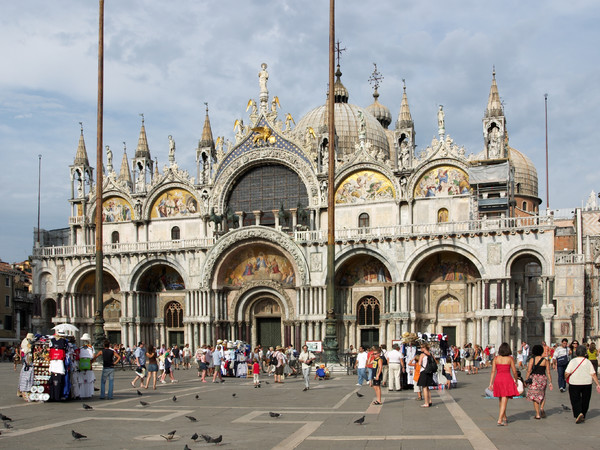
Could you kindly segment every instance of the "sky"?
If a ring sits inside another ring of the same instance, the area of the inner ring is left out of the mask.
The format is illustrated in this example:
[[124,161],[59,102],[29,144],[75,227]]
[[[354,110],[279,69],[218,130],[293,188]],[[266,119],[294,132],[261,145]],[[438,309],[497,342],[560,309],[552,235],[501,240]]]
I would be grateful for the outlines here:
[[[415,126],[417,150],[426,148],[437,131],[437,107],[444,104],[447,134],[472,154],[483,149],[482,121],[494,69],[503,104],[511,146],[526,154],[537,166],[542,209],[546,208],[544,93],[548,93],[549,191],[550,209],[580,207],[592,190],[600,191],[596,168],[600,165],[597,136],[600,96],[598,45],[600,41],[600,3],[596,0],[506,0],[494,3],[477,0],[378,0],[346,0],[336,2],[336,37],[346,49],[341,58],[342,81],[351,94],[349,102],[364,107],[372,103],[372,89],[368,81],[375,62],[382,76],[379,101],[391,110],[394,124],[400,108],[403,78]],[[118,171],[125,141],[130,159],[135,151],[143,113],[151,153],[162,168],[167,161],[170,134],[176,142],[178,166],[195,175],[195,149],[201,135],[207,101],[213,134],[234,140],[233,125],[237,118],[247,119],[246,107],[249,98],[259,99],[258,73],[262,62],[268,63],[270,96],[279,96],[283,114],[290,112],[296,121],[310,110],[324,103],[328,80],[329,8],[328,0],[291,0],[201,1],[105,0],[104,144],[111,146]],[[33,230],[37,225],[38,155],[42,155],[41,184],[41,228],[68,228],[70,187],[69,165],[73,164],[82,121],[90,164],[95,167],[96,135],[98,38],[98,0],[30,0],[22,2],[0,1],[0,183],[4,207],[0,220],[0,259],[9,262],[23,261],[32,253]]]

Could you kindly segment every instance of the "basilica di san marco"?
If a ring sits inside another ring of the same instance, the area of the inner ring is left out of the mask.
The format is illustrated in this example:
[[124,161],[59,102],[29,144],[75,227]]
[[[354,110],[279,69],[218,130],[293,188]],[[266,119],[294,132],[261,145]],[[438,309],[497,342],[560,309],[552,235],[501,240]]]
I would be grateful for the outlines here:
[[[338,64],[333,92],[335,99],[335,185],[327,185],[329,141],[326,102],[305,113],[299,120],[284,112],[286,99],[268,91],[268,78],[278,77],[261,64],[257,82],[249,79],[247,92],[238,93],[241,118],[232,117],[236,134],[229,139],[212,132],[208,107],[196,152],[196,167],[179,167],[174,137],[157,153],[169,161],[161,170],[152,156],[143,118],[135,155],[123,154],[120,165],[107,147],[103,187],[104,320],[106,334],[112,342],[130,344],[140,341],[157,345],[189,343],[192,348],[221,339],[242,340],[254,345],[295,345],[325,338],[326,301],[327,198],[330,188],[335,192],[335,312],[339,351],[353,345],[391,344],[406,332],[446,333],[451,344],[477,343],[483,346],[508,342],[515,348],[522,340],[554,342],[571,334],[573,300],[562,298],[555,274],[555,228],[552,217],[539,215],[537,170],[525,154],[513,148],[494,72],[488,98],[482,98],[482,147],[468,150],[455,141],[446,126],[444,106],[431,110],[431,118],[438,123],[437,137],[417,151],[408,89],[405,84],[401,104],[390,109],[379,102],[377,69],[372,77],[374,87],[373,104],[363,107],[352,104]],[[44,244],[33,249],[34,288],[41,301],[37,325],[42,333],[65,321],[92,335],[95,257],[95,184],[82,130],[70,169],[71,192],[68,228],[48,231]]]

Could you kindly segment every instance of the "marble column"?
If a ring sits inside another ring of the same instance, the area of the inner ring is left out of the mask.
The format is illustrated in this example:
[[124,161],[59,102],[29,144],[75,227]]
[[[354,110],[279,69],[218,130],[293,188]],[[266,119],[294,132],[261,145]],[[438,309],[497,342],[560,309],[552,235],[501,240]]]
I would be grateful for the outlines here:
[[482,319],[482,335],[481,344],[484,348],[485,347],[490,344],[489,339],[489,316],[484,316]]

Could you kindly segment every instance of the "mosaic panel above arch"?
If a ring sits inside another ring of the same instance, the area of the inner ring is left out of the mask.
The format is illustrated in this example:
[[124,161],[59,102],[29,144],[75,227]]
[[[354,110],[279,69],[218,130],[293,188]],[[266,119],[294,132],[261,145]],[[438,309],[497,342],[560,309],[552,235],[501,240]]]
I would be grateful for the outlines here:
[[472,262],[462,255],[449,252],[441,252],[430,256],[420,264],[416,274],[416,281],[427,283],[456,282],[463,282],[473,280],[480,278],[480,274]]
[[107,223],[131,221],[134,217],[131,205],[128,201],[120,197],[115,196],[104,199],[102,206],[102,216],[103,222]]
[[336,204],[348,204],[363,203],[394,199],[396,195],[392,182],[386,177],[378,172],[370,170],[365,170],[356,172],[345,178],[338,188],[335,195],[335,200]]
[[384,283],[392,282],[392,279],[386,266],[375,257],[368,255],[356,255],[351,258],[341,266],[336,275],[336,284],[340,286],[350,286],[363,284]]
[[146,292],[162,292],[176,290],[181,290],[185,289],[185,283],[178,271],[167,265],[156,265],[148,269],[142,276],[138,284],[138,290]]
[[242,247],[232,252],[223,264],[218,277],[218,284],[233,287],[240,287],[249,282],[258,281],[275,281],[280,283],[286,287],[291,287],[295,285],[295,272],[292,264],[284,254],[276,248],[263,244],[256,244]]
[[[82,294],[95,294],[95,272],[91,271],[84,275],[78,283],[75,292]],[[115,279],[109,272],[103,271],[103,280],[102,285],[104,294],[112,292],[115,293],[120,293],[120,287],[118,283]]]
[[198,212],[198,204],[196,198],[186,190],[182,189],[171,189],[166,191],[156,198],[152,206],[150,216],[153,218],[182,217],[189,216]]
[[463,194],[469,194],[471,191],[467,173],[461,169],[454,166],[445,165],[443,166],[438,166],[430,170],[423,174],[415,186],[414,193],[414,198],[439,197],[451,196]]

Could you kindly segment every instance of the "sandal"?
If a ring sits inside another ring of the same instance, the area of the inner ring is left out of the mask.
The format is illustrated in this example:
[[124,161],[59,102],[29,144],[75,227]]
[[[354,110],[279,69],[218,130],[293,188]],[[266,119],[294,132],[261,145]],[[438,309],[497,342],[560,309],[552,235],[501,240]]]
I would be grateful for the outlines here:
[[546,413],[543,409],[540,413],[541,418],[546,418]]
[[430,407],[429,404],[422,404],[424,405],[420,405],[420,407],[424,408],[428,408]]
[[371,404],[376,405],[381,405],[382,403],[378,401],[375,401]]

